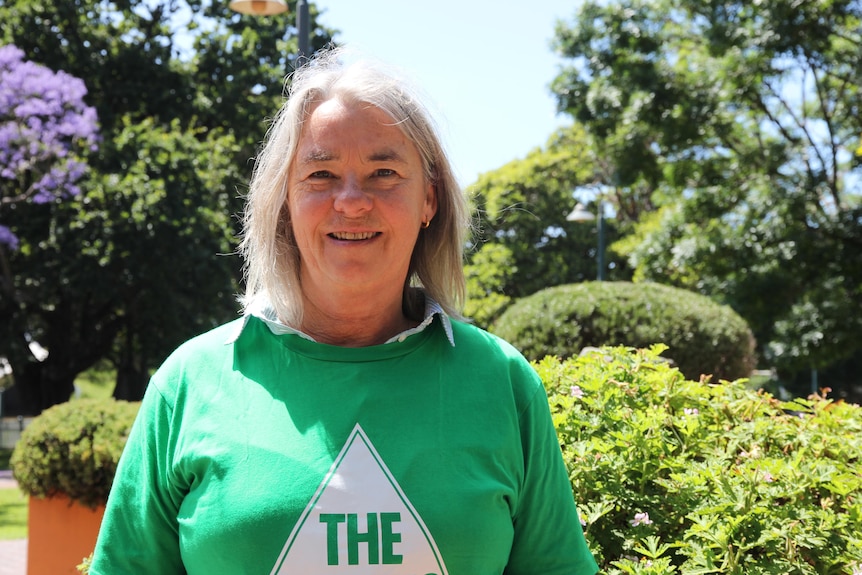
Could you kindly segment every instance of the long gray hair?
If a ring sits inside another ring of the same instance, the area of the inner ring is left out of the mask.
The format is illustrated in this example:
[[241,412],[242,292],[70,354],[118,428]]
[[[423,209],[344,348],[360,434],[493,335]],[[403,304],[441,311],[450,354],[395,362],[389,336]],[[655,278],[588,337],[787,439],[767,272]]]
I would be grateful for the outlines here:
[[239,248],[245,263],[246,291],[240,300],[246,312],[259,296],[267,298],[281,321],[296,328],[301,324],[303,305],[300,278],[300,256],[294,236],[287,202],[289,169],[295,157],[303,123],[318,104],[336,97],[346,103],[362,103],[374,106],[385,112],[416,147],[422,160],[425,178],[436,187],[437,212],[428,228],[421,230],[412,256],[404,288],[402,307],[407,317],[422,317],[421,300],[412,287],[421,287],[452,316],[460,318],[466,292],[462,257],[469,219],[465,196],[459,186],[427,108],[422,104],[417,93],[402,76],[378,63],[360,60],[345,65],[343,49],[334,49],[316,57],[294,73],[286,101],[277,114],[269,130],[253,171],[243,219],[243,236]]

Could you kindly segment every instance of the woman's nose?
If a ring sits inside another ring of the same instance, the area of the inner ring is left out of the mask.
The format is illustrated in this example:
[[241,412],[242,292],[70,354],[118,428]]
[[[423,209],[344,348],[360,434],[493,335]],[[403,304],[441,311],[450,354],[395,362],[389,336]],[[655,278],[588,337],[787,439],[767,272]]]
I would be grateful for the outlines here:
[[342,179],[335,193],[334,204],[335,209],[348,215],[355,213],[361,213],[370,210],[372,206],[372,201],[370,195],[363,189],[360,181],[354,177],[347,177]]

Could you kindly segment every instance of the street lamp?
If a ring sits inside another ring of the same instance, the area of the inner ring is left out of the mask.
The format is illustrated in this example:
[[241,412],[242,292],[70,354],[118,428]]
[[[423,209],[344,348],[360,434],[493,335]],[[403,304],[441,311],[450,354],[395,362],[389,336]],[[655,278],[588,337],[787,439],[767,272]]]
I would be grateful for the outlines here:
[[604,204],[600,199],[597,203],[598,207],[598,218],[581,203],[577,203],[575,207],[566,217],[567,221],[583,223],[597,220],[597,233],[598,237],[597,258],[597,281],[605,281],[604,248],[605,239],[604,236]]
[[[288,10],[285,0],[232,0],[229,4],[229,8],[239,13],[259,16],[280,14]],[[302,64],[304,60],[310,56],[309,41],[310,37],[309,24],[309,13],[307,0],[297,0],[296,8],[297,12],[296,22],[298,42],[297,67]]]

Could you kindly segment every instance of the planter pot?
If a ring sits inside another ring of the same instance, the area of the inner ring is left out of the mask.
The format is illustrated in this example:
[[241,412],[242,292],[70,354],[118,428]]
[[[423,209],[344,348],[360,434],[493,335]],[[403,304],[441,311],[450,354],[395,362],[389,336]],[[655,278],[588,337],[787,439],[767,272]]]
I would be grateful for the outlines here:
[[27,575],[79,575],[76,566],[93,551],[105,508],[90,509],[61,495],[48,498],[29,497],[28,522],[28,530]]

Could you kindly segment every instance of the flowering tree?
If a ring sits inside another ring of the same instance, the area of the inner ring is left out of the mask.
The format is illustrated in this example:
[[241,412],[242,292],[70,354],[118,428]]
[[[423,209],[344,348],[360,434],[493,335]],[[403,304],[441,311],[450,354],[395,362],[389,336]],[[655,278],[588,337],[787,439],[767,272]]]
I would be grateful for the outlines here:
[[[252,18],[230,11],[227,0],[154,0],[47,2],[0,0],[0,45],[13,45],[24,51],[24,58],[87,80],[87,103],[96,108],[99,122],[99,153],[87,155],[87,174],[78,181],[80,195],[38,204],[31,200],[0,205],[0,219],[20,240],[17,251],[0,244],[0,267],[6,259],[11,273],[0,270],[0,354],[8,359],[13,380],[2,396],[4,414],[31,415],[70,398],[76,377],[102,359],[117,370],[116,398],[140,400],[149,374],[179,342],[234,317],[241,264],[234,253],[237,221],[229,215],[239,211],[253,156],[267,128],[266,120],[281,103],[284,77],[292,68],[289,54],[295,54],[295,29],[274,18]],[[311,10],[312,48],[321,49],[333,35],[315,22],[316,12]],[[50,353],[41,362],[29,348],[35,340]],[[19,196],[27,185],[7,194]]]
[[86,105],[83,100],[87,92],[83,81],[61,71],[55,72],[43,66],[24,60],[24,52],[12,44],[0,47],[0,248],[18,249],[19,239],[14,231],[14,205],[24,201],[43,203],[80,193],[76,183],[83,175],[86,167],[75,154],[85,148],[95,149],[97,138],[97,119],[95,109]]

